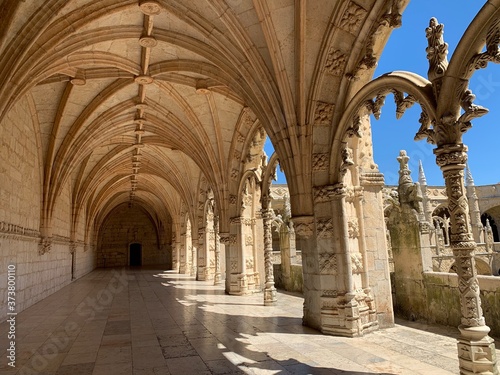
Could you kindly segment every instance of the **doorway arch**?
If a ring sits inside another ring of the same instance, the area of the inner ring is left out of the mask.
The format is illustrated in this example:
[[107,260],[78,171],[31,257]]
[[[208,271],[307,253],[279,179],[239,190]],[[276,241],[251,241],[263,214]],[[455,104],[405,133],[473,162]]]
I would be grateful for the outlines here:
[[129,265],[132,266],[142,266],[142,244],[138,243],[131,243],[129,246]]

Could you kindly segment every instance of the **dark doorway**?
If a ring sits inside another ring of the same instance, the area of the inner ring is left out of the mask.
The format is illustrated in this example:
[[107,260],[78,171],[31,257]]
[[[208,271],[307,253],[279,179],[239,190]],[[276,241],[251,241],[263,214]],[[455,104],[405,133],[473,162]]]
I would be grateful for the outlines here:
[[141,266],[142,264],[142,245],[138,243],[133,243],[131,244],[130,245],[130,266]]

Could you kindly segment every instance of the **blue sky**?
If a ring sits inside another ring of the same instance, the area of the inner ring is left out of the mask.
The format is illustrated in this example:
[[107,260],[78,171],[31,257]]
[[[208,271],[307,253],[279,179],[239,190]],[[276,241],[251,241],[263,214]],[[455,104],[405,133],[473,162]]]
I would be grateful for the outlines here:
[[[483,1],[457,0],[412,0],[403,14],[403,26],[393,31],[380,59],[374,77],[396,70],[407,70],[421,75],[427,79],[428,63],[425,50],[427,46],[425,31],[431,17],[436,17],[440,23],[444,23],[444,39],[449,45],[449,60],[468,25],[484,3]],[[433,150],[434,146],[422,141],[415,142],[413,138],[420,125],[418,121],[420,114],[420,107],[416,104],[399,120],[395,120],[395,110],[392,97],[388,96],[379,122],[372,118],[372,127],[375,161],[379,166],[380,171],[385,175],[386,184],[397,184],[398,163],[396,159],[401,149],[405,149],[410,157],[410,167],[414,181],[418,180],[418,161],[422,161],[429,185],[444,185],[441,172],[436,165]],[[486,69],[476,71],[469,85],[476,97],[475,104],[482,105],[491,111],[485,116],[473,121],[473,127],[463,137],[464,142],[469,148],[469,163],[476,185],[494,184],[500,182],[500,66],[490,63]],[[279,174],[277,183],[285,183],[284,174]],[[265,149],[269,157],[272,153],[272,147],[269,143]]]

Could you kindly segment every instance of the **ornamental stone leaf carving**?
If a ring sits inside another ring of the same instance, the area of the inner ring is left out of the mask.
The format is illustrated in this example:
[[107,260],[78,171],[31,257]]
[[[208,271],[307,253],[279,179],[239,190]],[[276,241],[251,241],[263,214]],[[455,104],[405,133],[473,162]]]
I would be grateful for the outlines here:
[[359,236],[359,226],[357,218],[352,218],[348,220],[348,232],[349,238],[358,238]]
[[352,34],[356,34],[357,31],[361,25],[362,21],[367,13],[366,10],[354,2],[350,2],[340,22],[339,27]]
[[331,123],[333,117],[334,105],[329,103],[321,102],[317,102],[316,107],[314,119],[314,125],[317,126],[329,126]]
[[354,274],[358,274],[362,272],[363,272],[362,254],[358,252],[354,252],[356,253],[351,253],[350,258],[351,256],[351,261],[352,273]]
[[324,153],[315,153],[317,154],[313,154],[312,163],[312,167],[313,171],[320,171],[327,170],[328,168],[328,154]]
[[330,47],[328,54],[326,58],[325,69],[327,72],[335,76],[341,76],[345,68],[346,62],[346,55],[341,51]]

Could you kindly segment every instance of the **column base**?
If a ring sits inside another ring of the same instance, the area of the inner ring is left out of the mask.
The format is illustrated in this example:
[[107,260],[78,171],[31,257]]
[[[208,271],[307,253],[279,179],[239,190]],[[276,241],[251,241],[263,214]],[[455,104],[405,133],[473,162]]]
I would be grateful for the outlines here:
[[267,306],[271,306],[276,305],[277,301],[277,295],[276,288],[274,286],[267,288],[267,286],[264,290],[264,305]]
[[379,329],[379,325],[375,309],[373,309],[371,297],[361,292],[362,293],[348,293],[344,295],[322,296],[321,319],[321,332],[325,334],[336,335],[348,337],[359,337]]
[[233,295],[246,295],[252,293],[252,292],[248,290],[247,277],[245,274],[231,274],[230,277],[228,294]]
[[499,375],[494,340],[487,335],[490,330],[488,326],[470,327],[460,326],[461,337],[457,340],[460,374],[467,375],[479,374],[490,375]]
[[220,273],[216,273],[214,276],[214,285],[221,285],[223,281],[222,278],[221,274]]

